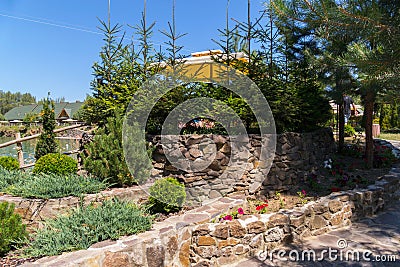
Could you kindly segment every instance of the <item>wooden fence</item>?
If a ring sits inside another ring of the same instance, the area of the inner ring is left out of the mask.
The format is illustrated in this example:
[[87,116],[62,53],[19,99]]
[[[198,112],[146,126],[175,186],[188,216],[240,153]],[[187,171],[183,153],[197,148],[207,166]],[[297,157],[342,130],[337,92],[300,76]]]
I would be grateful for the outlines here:
[[[35,165],[35,163],[27,164],[25,166],[24,161],[22,145],[23,142],[38,138],[41,134],[37,134],[21,138],[21,137],[20,133],[16,133],[16,139],[11,141],[6,142],[2,144],[0,144],[0,148],[8,147],[9,146],[17,144],[17,150],[18,160],[20,165],[20,169],[24,169]],[[69,126],[54,130],[54,133],[57,133],[73,129],[84,127],[86,125],[73,125]],[[78,150],[74,150],[72,151],[64,152],[64,154],[76,154],[80,151]],[[55,137],[58,139],[73,139],[77,140],[81,138],[60,137]]]

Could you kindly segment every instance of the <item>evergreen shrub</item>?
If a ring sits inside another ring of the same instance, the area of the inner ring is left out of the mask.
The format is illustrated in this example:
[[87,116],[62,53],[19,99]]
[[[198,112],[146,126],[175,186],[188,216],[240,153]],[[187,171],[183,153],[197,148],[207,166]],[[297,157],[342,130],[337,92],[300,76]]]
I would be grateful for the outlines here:
[[82,154],[85,169],[94,176],[102,180],[107,180],[107,182],[121,186],[126,185],[131,185],[135,182],[134,178],[131,174],[125,161],[122,145],[122,125],[123,121],[121,116],[116,115],[116,117],[108,118],[106,125],[98,129],[94,137],[92,142],[86,145],[87,155]]
[[40,136],[35,149],[35,159],[39,160],[38,159],[46,154],[53,153],[57,152],[58,144],[55,139],[55,135],[54,131],[56,124],[55,119],[54,106],[54,102],[50,100],[49,96],[43,100],[43,110],[41,111],[41,115],[43,126],[43,132]]
[[183,205],[185,201],[186,197],[185,186],[181,183],[175,178],[171,177],[159,179],[149,188],[150,197],[149,198],[150,211],[157,213],[167,213],[179,211]]
[[20,182],[26,180],[26,173],[19,171],[15,171],[17,170],[10,171],[6,169],[0,167],[0,192],[5,192],[5,191],[9,186]]
[[14,212],[15,206],[13,203],[1,202],[0,205],[0,256],[3,256],[8,253],[11,249],[17,245],[25,241],[28,235],[26,231],[26,226],[22,222],[20,215]]
[[97,193],[105,189],[109,186],[108,184],[91,177],[85,177],[72,174],[65,174],[61,175],[57,174],[27,174],[21,179],[12,181],[3,191],[9,194],[26,198],[36,198],[43,199],[60,198],[70,196],[76,196],[80,197],[84,194],[90,194]]
[[124,235],[131,235],[146,231],[150,229],[152,224],[152,216],[147,216],[133,203],[113,199],[105,201],[100,205],[91,205],[84,207],[79,207],[69,214],[45,221],[44,228],[38,230],[29,246],[24,251],[25,256],[35,257],[38,256],[49,256],[61,254],[62,252],[86,249],[95,243],[110,239],[115,240]]
[[50,153],[38,159],[33,170],[33,173],[57,174],[61,175],[72,174],[76,173],[78,170],[77,162],[72,158],[66,155],[57,153]]
[[7,170],[11,171],[12,170],[18,170],[19,168],[19,164],[18,160],[12,157],[8,156],[1,156],[0,159],[0,166]]
[[347,123],[344,127],[344,135],[347,137],[351,137],[355,135],[356,133],[355,129],[350,125],[348,124]]

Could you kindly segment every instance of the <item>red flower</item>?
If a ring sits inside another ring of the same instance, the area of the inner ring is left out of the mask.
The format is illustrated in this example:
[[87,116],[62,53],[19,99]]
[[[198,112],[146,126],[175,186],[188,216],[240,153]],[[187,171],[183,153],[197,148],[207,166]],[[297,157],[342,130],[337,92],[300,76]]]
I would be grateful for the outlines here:
[[306,191],[303,189],[301,192],[303,195],[304,196],[306,196]]
[[340,188],[334,187],[332,187],[331,190],[333,192],[339,192],[340,190]]
[[267,203],[260,205],[256,207],[257,212],[258,211],[263,209],[269,206],[268,205]]
[[231,215],[226,215],[226,216],[222,218],[225,220],[232,221],[232,219],[233,219]]
[[243,215],[244,213],[243,208],[238,208],[238,214]]

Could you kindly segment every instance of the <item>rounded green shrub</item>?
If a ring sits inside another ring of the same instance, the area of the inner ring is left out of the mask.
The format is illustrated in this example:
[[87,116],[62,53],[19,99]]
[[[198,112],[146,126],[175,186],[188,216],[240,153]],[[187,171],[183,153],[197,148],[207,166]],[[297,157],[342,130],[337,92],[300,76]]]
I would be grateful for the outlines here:
[[157,180],[149,189],[150,196],[149,198],[150,210],[156,213],[168,213],[178,211],[180,210],[184,203],[186,198],[185,186],[176,179],[172,177],[168,177]]
[[36,161],[35,166],[33,170],[33,173],[60,174],[58,175],[75,174],[78,170],[77,162],[72,158],[66,155],[57,153],[50,153],[40,158]]
[[355,135],[356,133],[355,129],[350,125],[348,124],[347,123],[344,127],[344,135],[347,137],[351,137]]
[[25,241],[28,235],[26,231],[26,226],[22,222],[22,220],[19,214],[14,213],[15,206],[13,203],[9,204],[8,202],[1,202],[0,205],[0,256],[3,256],[9,252],[12,248],[21,243]]
[[11,171],[14,170],[18,170],[19,168],[19,164],[18,160],[12,157],[8,156],[1,156],[0,159],[0,166],[7,170]]

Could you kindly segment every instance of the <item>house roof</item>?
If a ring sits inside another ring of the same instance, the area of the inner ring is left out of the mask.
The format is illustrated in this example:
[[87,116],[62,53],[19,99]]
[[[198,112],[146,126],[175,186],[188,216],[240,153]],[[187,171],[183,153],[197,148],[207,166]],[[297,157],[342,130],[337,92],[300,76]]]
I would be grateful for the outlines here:
[[[7,112],[4,116],[5,116],[6,120],[10,121],[13,120],[23,120],[27,114],[40,114],[43,108],[43,105],[39,104],[33,104],[29,105],[17,107],[16,107]],[[62,112],[68,115],[69,116],[65,119],[72,118],[79,109],[83,104],[83,102],[78,102],[70,103],[66,102],[63,102],[59,103],[55,103],[55,112],[56,120],[60,116]]]
[[28,105],[16,107],[10,110],[6,113],[5,112],[4,116],[7,121],[18,120],[23,120],[27,114],[32,113],[32,111],[39,105],[37,104],[31,104],[29,105]]

